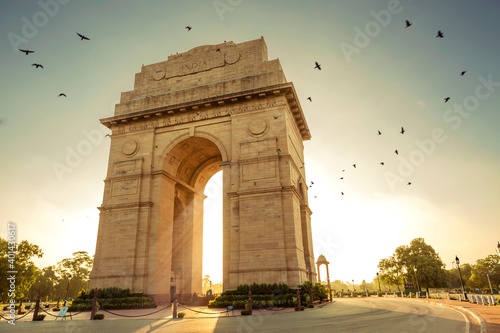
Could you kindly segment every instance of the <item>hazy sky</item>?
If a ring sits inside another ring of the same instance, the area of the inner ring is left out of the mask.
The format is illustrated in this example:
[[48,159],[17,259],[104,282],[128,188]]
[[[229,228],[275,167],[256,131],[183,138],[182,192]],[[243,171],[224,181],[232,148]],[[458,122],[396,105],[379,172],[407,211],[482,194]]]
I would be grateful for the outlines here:
[[[449,268],[455,255],[469,264],[494,252],[500,236],[500,52],[498,16],[500,8],[498,1],[409,1],[262,1],[258,0],[154,1],[43,0],[39,1],[2,1],[0,5],[0,122],[1,162],[0,185],[1,238],[6,238],[7,220],[18,223],[18,241],[25,239],[40,246],[46,255],[35,263],[40,267],[52,265],[79,250],[94,252],[108,158],[110,140],[102,135],[110,132],[98,120],[112,115],[121,92],[133,90],[134,76],[145,65],[166,60],[169,55],[226,40],[239,43],[265,36],[270,59],[279,59],[287,77],[296,87],[313,139],[304,143],[307,181],[315,181],[309,191],[315,259],[323,253],[330,262],[330,280],[371,281],[376,274],[378,261],[391,255],[396,248],[419,236],[435,248]],[[219,174],[211,179],[206,202],[205,230],[213,231],[208,242],[216,248],[221,230],[221,190]],[[211,256],[211,270],[205,270],[215,282],[221,280],[221,250]],[[91,41],[80,41],[76,32],[86,35]],[[37,51],[26,56],[18,48]],[[315,60],[321,64],[322,70],[313,69]],[[77,157],[69,157],[76,151],[85,152]],[[32,63],[40,63],[45,67],[36,69]],[[435,38],[440,29],[445,38]],[[405,29],[405,19],[413,24]],[[407,132],[399,134],[402,125]],[[68,97],[55,97],[62,92]]]

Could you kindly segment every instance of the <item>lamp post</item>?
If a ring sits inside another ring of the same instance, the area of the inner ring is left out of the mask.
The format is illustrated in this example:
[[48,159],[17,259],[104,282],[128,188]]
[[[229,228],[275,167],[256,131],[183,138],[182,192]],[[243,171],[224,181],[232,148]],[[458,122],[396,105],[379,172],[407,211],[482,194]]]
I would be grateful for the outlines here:
[[415,278],[416,280],[418,293],[420,296],[420,290],[418,278],[417,273],[417,269],[415,265],[414,267]]
[[456,256],[455,260],[458,270],[460,278],[460,279],[462,290],[465,300],[468,300],[468,298],[464,288],[464,286],[460,269],[459,264],[460,262],[458,256]]
[[66,294],[64,305],[65,307],[67,304],[69,291],[70,279],[72,277],[71,274],[68,274],[68,282]]
[[354,278],[352,281],[353,287],[353,292],[355,292],[354,282]]
[[500,241],[498,241],[497,249],[496,250],[498,255],[500,255]]
[[481,272],[481,274],[485,275],[483,274],[487,275],[488,280],[492,296],[493,294],[493,290],[489,276],[489,274],[492,272]]
[[376,273],[379,287],[379,292],[381,295],[381,289],[380,285],[379,272]]

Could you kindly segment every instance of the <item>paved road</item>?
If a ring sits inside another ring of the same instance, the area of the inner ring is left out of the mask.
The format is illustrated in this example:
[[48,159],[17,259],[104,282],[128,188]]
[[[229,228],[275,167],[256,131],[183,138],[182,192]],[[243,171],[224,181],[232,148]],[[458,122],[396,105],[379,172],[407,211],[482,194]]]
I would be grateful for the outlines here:
[[403,300],[384,298],[361,298],[353,299],[345,298],[323,308],[306,311],[264,316],[193,319],[156,319],[151,320],[135,319],[112,319],[100,321],[79,320],[31,322],[18,322],[14,328],[4,321],[0,322],[0,332],[32,333],[55,332],[75,333],[98,332],[111,332],[138,333],[153,332],[157,333],[170,332],[174,333],[189,332],[211,333],[216,332],[333,332],[435,332],[443,333],[450,332],[469,332],[469,321],[464,314],[456,310],[422,302],[407,302]]

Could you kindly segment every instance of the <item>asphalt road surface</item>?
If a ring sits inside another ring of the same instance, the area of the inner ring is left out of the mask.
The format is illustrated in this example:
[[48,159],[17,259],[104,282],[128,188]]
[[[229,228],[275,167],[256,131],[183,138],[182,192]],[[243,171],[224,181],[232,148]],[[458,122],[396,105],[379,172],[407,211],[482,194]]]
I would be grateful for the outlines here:
[[387,298],[343,298],[325,307],[302,312],[296,312],[262,316],[243,316],[218,318],[145,320],[141,319],[112,319],[99,321],[79,320],[28,322],[17,322],[15,326],[9,325],[4,321],[0,321],[0,332],[35,333],[52,332],[78,333],[95,332],[109,332],[138,333],[153,332],[158,333],[169,332],[173,333],[190,332],[210,333],[215,332],[303,332],[311,333],[316,332],[382,332],[386,333],[395,332],[437,332],[441,333],[454,332],[472,332],[469,319],[460,311],[446,307],[426,303]]

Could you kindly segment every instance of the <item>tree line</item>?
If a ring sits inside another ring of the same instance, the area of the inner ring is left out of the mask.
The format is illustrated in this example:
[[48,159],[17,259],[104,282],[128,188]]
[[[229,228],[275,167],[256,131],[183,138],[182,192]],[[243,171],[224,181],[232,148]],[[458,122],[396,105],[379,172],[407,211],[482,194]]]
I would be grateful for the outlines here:
[[[50,299],[64,298],[69,297],[73,298],[77,296],[79,291],[83,289],[88,289],[89,278],[93,263],[93,258],[85,251],[74,252],[71,258],[64,259],[55,265],[46,267],[42,269],[36,267],[32,260],[35,256],[39,258],[43,257],[43,251],[36,245],[24,240],[17,244],[15,259],[9,262],[8,251],[8,242],[0,237],[0,301],[4,301],[10,298],[9,291],[10,281],[6,279],[11,275],[7,272],[15,271],[15,300],[22,298],[29,299],[35,299],[39,293],[43,300],[47,295]],[[9,265],[14,264],[14,269]]]
[[432,246],[426,244],[423,238],[416,238],[410,242],[410,245],[402,245],[397,248],[392,256],[380,260],[378,267],[380,271],[380,282],[386,285],[394,287],[399,290],[403,286],[404,282],[412,282],[417,289],[417,284],[422,289],[429,291],[429,288],[461,289],[460,275],[458,269],[459,266],[465,290],[469,290],[481,289],[487,292],[490,292],[490,282],[493,289],[498,290],[500,285],[500,256],[495,254],[489,255],[483,259],[478,259],[475,264],[470,264],[466,263],[457,265],[453,262],[454,267],[450,269],[445,269],[445,265]]

